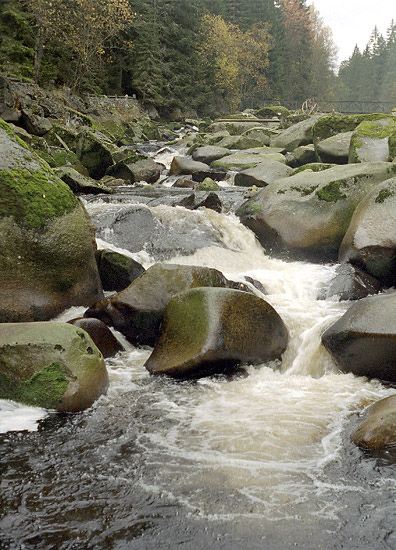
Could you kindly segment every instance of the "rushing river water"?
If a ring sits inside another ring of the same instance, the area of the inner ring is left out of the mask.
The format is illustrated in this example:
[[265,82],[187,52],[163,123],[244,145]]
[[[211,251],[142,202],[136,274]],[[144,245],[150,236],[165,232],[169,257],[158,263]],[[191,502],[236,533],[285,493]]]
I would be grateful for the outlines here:
[[[352,446],[348,437],[356,422],[356,413],[373,401],[395,392],[377,382],[339,373],[330,356],[320,344],[320,334],[349,307],[350,303],[316,299],[334,274],[335,267],[302,263],[289,263],[267,257],[251,232],[242,226],[235,217],[206,210],[191,212],[179,207],[156,206],[150,211],[164,226],[213,235],[215,243],[187,255],[168,257],[169,262],[215,267],[234,280],[249,276],[262,283],[267,293],[265,297],[285,320],[291,339],[282,362],[247,368],[235,377],[210,377],[191,383],[151,377],[142,367],[151,350],[129,348],[107,362],[111,381],[110,390],[92,408],[79,415],[60,416],[6,402],[0,403],[0,461],[1,467],[0,550],[103,550],[158,549],[224,550],[359,549],[396,549],[396,453],[366,454]],[[120,206],[97,199],[87,205],[93,217]],[[122,250],[143,262],[146,268],[157,259],[146,250],[134,254]],[[62,321],[77,315],[75,308],[61,316]]]

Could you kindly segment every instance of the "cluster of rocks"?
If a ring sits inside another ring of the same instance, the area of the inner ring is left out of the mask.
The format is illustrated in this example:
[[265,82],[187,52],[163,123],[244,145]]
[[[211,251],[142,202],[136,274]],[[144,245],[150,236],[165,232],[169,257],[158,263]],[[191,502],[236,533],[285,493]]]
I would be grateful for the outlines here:
[[[83,410],[107,390],[108,378],[103,359],[123,349],[107,326],[120,331],[132,344],[155,346],[146,366],[151,373],[187,378],[228,371],[243,363],[259,363],[280,358],[288,343],[288,331],[276,311],[254,292],[254,285],[234,283],[214,269],[159,263],[146,270],[129,258],[109,251],[96,251],[95,229],[76,193],[111,193],[114,186],[148,183],[155,201],[193,209],[203,207],[236,212],[244,224],[254,231],[267,253],[286,258],[341,263],[336,278],[321,296],[358,300],[343,317],[323,334],[322,341],[343,371],[396,383],[395,355],[394,293],[367,297],[395,284],[396,234],[396,128],[394,115],[295,115],[282,108],[264,109],[237,119],[216,122],[187,120],[188,135],[178,138],[172,127],[160,129],[148,120],[131,121],[123,117],[105,117],[45,96],[15,96],[7,79],[0,79],[0,113],[9,124],[0,121],[0,221],[2,240],[0,251],[0,396],[63,411]],[[352,437],[360,446],[375,447],[396,444],[394,400],[376,405]],[[166,142],[189,148],[187,155],[174,157],[169,171],[148,157],[149,147],[140,147],[138,141],[161,138]],[[88,306],[85,316],[68,324],[48,322],[54,315],[75,304]],[[226,180],[238,194],[232,197],[217,183]],[[171,178],[175,189],[164,188],[159,177]],[[116,292],[109,298],[104,298],[103,289]],[[141,206],[128,215],[142,216]]]

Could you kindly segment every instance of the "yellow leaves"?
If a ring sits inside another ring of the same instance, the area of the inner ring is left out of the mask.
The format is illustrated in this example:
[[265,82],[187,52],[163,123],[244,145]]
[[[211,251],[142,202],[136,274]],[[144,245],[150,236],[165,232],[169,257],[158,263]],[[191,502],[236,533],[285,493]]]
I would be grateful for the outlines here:
[[265,70],[268,65],[268,53],[273,41],[266,25],[253,25],[247,32],[242,32],[238,26],[227,22],[220,16],[208,14],[202,18],[201,29],[202,42],[199,49],[199,53],[205,64],[212,66],[214,70],[218,88],[223,92],[231,108],[236,108],[240,102],[243,94],[243,90],[253,86],[259,89],[264,89],[267,85]]

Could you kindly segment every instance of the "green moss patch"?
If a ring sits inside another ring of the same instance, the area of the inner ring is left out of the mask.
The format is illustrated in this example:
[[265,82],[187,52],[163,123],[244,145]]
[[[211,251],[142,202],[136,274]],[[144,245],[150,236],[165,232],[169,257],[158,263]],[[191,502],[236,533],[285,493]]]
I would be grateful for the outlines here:
[[380,191],[375,199],[375,203],[382,203],[388,198],[393,196],[394,195],[394,191],[392,191],[389,189],[382,189]]
[[346,195],[340,189],[344,182],[339,182],[335,181],[330,183],[324,187],[316,191],[316,194],[319,199],[328,202],[337,202],[338,200],[345,199]]
[[307,196],[311,194],[317,189],[318,185],[312,185],[314,186],[307,187],[299,186],[301,187],[296,186],[292,186],[290,189],[295,191],[299,193],[299,194],[303,196]]
[[17,169],[0,171],[0,216],[4,217],[11,216],[19,223],[30,229],[42,229],[49,219],[57,217],[71,211],[77,206],[78,200],[64,183],[57,179],[46,170],[32,170],[17,168]]

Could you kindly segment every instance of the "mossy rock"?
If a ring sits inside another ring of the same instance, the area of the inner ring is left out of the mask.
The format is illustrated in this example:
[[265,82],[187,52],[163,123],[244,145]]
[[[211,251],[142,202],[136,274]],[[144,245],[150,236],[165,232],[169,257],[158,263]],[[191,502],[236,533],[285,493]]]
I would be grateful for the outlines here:
[[318,158],[324,163],[347,164],[349,159],[350,145],[353,132],[342,132],[323,140],[318,143],[315,148]]
[[159,335],[159,329],[165,308],[172,297],[188,289],[204,286],[208,287],[232,287],[235,283],[226,279],[219,270],[204,267],[167,264],[156,264],[147,270],[129,286],[112,298],[100,301],[87,310],[85,316],[98,318],[113,326],[123,334],[133,345],[154,345]]
[[315,123],[312,129],[313,142],[316,148],[319,142],[340,133],[351,132],[361,123],[365,121],[371,121],[380,120],[385,118],[389,118],[389,115],[378,113],[372,114],[340,115],[324,115]]
[[324,163],[317,162],[313,163],[309,163],[303,166],[296,168],[293,173],[294,175],[305,171],[320,172],[324,170],[326,170],[335,166],[335,164],[331,163]]
[[0,290],[0,322],[46,320],[72,305],[87,305],[103,296],[94,256],[91,230],[82,206],[67,185],[58,178],[48,165],[13,134],[8,125],[0,121],[0,230],[2,237],[2,246],[0,250],[0,270],[2,274],[2,284]]
[[220,189],[219,185],[213,180],[211,178],[207,177],[203,181],[196,184],[195,189],[197,191],[215,191]]
[[353,212],[363,197],[380,183],[396,173],[396,167],[390,163],[366,163],[350,165],[337,166],[321,172],[305,171],[274,182],[266,187],[257,195],[240,207],[237,212],[242,222],[255,233],[263,246],[274,255],[288,258],[330,262],[337,259],[338,249],[351,221]]
[[99,250],[96,254],[96,259],[102,283],[103,289],[107,291],[120,291],[126,288],[145,271],[141,264],[129,257],[113,251],[107,250]]
[[87,129],[80,131],[77,147],[77,155],[79,160],[88,170],[90,177],[95,179],[99,179],[105,175],[108,168],[113,165],[113,160],[112,153],[115,152],[114,146],[109,142],[103,134],[95,133]]
[[307,145],[313,143],[312,129],[317,122],[323,115],[315,115],[297,123],[284,130],[277,135],[271,138],[271,145],[275,147],[281,147],[290,152],[300,146]]
[[367,194],[355,210],[348,229],[341,244],[339,252],[339,259],[343,262],[350,262],[361,267],[368,273],[382,281],[386,285],[394,285],[396,281],[396,221],[394,213],[396,209],[396,178],[391,178],[376,186],[371,192]]
[[65,323],[0,323],[0,398],[13,400],[35,406],[66,412],[77,412],[87,408],[107,390],[109,379],[102,355],[90,337],[84,330]]
[[374,121],[364,121],[355,129],[351,137],[349,152],[349,163],[364,162],[388,161],[392,160],[392,154],[390,150],[390,146],[396,138],[396,121],[394,117],[389,117]]
[[275,310],[268,303],[254,295],[235,290],[220,288],[199,288],[180,293],[168,302],[161,328],[161,334],[152,354],[145,365],[151,374],[163,374],[176,378],[194,378],[225,371],[240,364],[259,364],[280,358],[286,348],[288,340],[288,332],[282,320]]
[[280,153],[276,153],[270,152],[266,153],[262,152],[260,153],[250,152],[252,153],[244,152],[234,153],[234,154],[225,156],[218,160],[212,162],[211,166],[213,169],[226,170],[230,170],[239,172],[256,166],[261,163],[271,161],[276,161],[285,163],[285,157]]
[[289,116],[290,116],[290,112],[286,107],[279,105],[275,105],[273,106],[267,106],[255,111],[255,115],[259,118],[270,118],[274,117],[285,118]]

